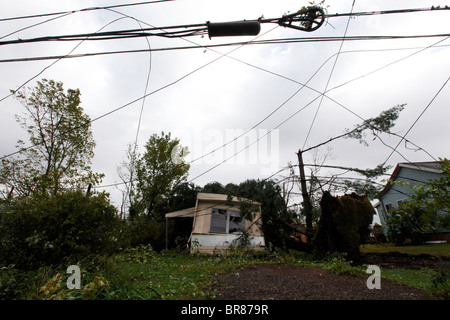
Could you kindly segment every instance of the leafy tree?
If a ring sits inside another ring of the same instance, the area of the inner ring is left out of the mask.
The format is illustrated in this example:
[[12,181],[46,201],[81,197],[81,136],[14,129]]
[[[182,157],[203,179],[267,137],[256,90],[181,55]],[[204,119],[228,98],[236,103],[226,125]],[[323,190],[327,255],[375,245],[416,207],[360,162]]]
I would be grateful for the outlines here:
[[4,198],[13,194],[26,196],[36,191],[47,193],[56,194],[63,189],[73,187],[85,188],[88,184],[100,182],[102,175],[92,172],[90,165],[94,152],[95,143],[92,134],[89,116],[85,114],[80,104],[80,89],[70,89],[65,92],[63,88],[63,83],[52,80],[43,79],[37,83],[36,87],[14,93],[17,100],[25,107],[26,113],[22,115],[16,115],[16,120],[28,133],[31,147],[25,147],[25,141],[18,140],[19,155],[15,158],[6,158],[2,159],[0,171],[0,184],[4,186],[2,193]]
[[221,183],[217,182],[212,182],[205,184],[206,185],[202,188],[202,192],[206,193],[225,194],[227,193],[227,191],[223,185]]
[[193,207],[195,206],[198,192],[202,191],[201,187],[197,186],[193,183],[189,183],[185,182],[178,185],[173,188],[170,193],[168,199],[168,207],[169,211],[175,211]]
[[167,200],[172,189],[186,179],[190,166],[185,162],[184,158],[188,153],[187,148],[181,146],[178,139],[172,139],[170,133],[165,135],[163,131],[160,136],[153,134],[145,145],[145,151],[143,155],[138,157],[136,163],[137,190],[134,201],[131,206],[130,211],[131,216],[143,213],[149,218],[154,218],[158,219],[162,218],[167,208]]

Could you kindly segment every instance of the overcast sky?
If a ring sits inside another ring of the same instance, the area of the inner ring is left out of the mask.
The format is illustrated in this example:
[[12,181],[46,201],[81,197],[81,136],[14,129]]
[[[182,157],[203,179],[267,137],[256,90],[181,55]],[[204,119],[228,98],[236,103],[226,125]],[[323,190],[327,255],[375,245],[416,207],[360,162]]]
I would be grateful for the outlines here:
[[[143,106],[142,99],[94,122],[92,126],[96,146],[93,170],[106,174],[103,185],[121,182],[116,169],[124,159],[128,143],[134,142],[142,106],[143,110],[138,142],[140,151],[151,134],[169,131],[190,149],[188,160],[196,159],[232,140],[227,146],[191,164],[188,179],[200,186],[213,181],[239,183],[247,179],[265,179],[290,163],[297,164],[296,151],[316,145],[344,132],[345,128],[352,128],[364,119],[378,116],[380,112],[399,104],[407,104],[393,131],[402,137],[428,105],[430,105],[405,137],[428,153],[410,144],[402,143],[386,163],[394,167],[398,162],[431,161],[435,158],[450,156],[450,84],[445,85],[437,96],[433,99],[450,75],[450,41],[444,37],[410,39],[292,43],[220,47],[213,50],[196,49],[109,55],[60,60],[26,85],[33,87],[39,79],[45,78],[63,82],[65,89],[80,88],[82,95],[82,105],[86,113],[94,119],[178,80],[175,84],[148,96]],[[308,1],[238,0],[179,0],[170,2],[104,10],[76,12],[19,32],[15,31],[58,16],[0,21],[0,41],[66,34],[93,33],[104,27],[103,31],[141,28],[137,22],[126,15],[158,27],[201,23],[277,17],[299,10]],[[450,11],[412,13],[330,18],[317,31],[309,33],[263,23],[259,39],[283,39],[297,37],[344,36],[348,22],[347,36],[392,36],[450,34]],[[319,155],[329,154],[325,164],[372,169],[386,160],[399,141],[399,137],[382,136],[383,142],[369,138],[369,147],[355,140],[339,139],[318,149]],[[49,1],[16,0],[2,3],[0,18],[5,18],[134,2],[130,1]],[[13,117],[25,111],[23,107],[10,96],[0,103],[0,156],[14,152],[17,139],[27,137]],[[0,63],[0,98],[7,96],[10,89],[15,89],[50,65],[54,60],[28,62]],[[68,54],[79,42],[43,42],[0,46],[0,59]],[[353,12],[422,8],[449,4],[441,1],[385,0],[355,0]],[[131,40],[92,41],[82,43],[72,54],[149,48],[145,37]],[[183,39],[165,39],[149,37],[151,49],[194,45]],[[353,0],[326,0],[328,14],[351,12]],[[189,37],[190,41],[206,45],[252,40],[252,37],[215,38]],[[116,205],[120,204],[120,190],[116,187],[106,188]],[[319,175],[328,176],[344,172],[323,168]],[[259,141],[237,156],[232,155],[259,137]],[[305,163],[312,163],[314,152],[304,154]],[[278,110],[258,126],[253,127],[280,106]],[[308,86],[293,96],[315,73]],[[229,158],[226,162],[205,174],[201,174]],[[243,138],[233,141],[235,137],[250,130]],[[318,93],[327,89],[326,97],[321,99]],[[216,59],[233,50],[231,55]],[[150,77],[146,92],[146,83],[150,70]]]

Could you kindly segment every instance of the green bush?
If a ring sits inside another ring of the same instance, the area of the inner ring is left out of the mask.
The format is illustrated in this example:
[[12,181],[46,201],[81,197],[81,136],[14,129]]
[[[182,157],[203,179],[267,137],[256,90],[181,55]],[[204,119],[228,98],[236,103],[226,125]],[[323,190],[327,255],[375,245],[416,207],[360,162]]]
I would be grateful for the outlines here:
[[422,243],[424,239],[422,231],[427,229],[423,219],[423,210],[418,207],[413,207],[403,206],[393,210],[390,217],[387,220],[389,240],[396,245],[403,245],[409,242],[414,245]]
[[0,205],[0,266],[13,265],[17,268],[27,270],[35,269],[45,265],[56,265],[62,263],[76,262],[92,255],[96,255],[115,248],[120,228],[121,222],[116,214],[116,210],[109,202],[106,194],[85,195],[81,192],[71,191],[51,196],[31,196],[19,199],[14,199]]
[[[155,219],[150,219],[144,216],[137,216],[127,221],[123,239],[123,248],[127,248],[127,246],[136,247],[142,245],[146,245],[151,244],[154,250],[158,252],[165,248],[165,234],[166,228],[165,221],[159,221]],[[169,233],[171,230],[169,228]]]

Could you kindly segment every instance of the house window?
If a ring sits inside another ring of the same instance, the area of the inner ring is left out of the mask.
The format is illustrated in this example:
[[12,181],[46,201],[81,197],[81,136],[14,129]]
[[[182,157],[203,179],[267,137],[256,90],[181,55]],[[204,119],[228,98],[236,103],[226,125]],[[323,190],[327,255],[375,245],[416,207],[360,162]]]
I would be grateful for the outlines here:
[[385,207],[387,212],[390,212],[392,208],[392,204],[386,204]]
[[242,217],[239,211],[225,209],[213,208],[212,209],[210,228],[209,232],[214,233],[241,233],[245,231],[246,221],[244,217]]
[[408,201],[405,197],[405,199],[398,200],[397,203],[397,204],[399,207],[403,204],[408,202]]

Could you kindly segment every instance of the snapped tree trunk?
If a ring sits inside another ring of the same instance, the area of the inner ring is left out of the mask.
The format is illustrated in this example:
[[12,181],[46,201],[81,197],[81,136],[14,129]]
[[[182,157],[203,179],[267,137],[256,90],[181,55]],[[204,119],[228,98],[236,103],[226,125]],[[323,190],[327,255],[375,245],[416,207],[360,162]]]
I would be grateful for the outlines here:
[[[304,170],[304,165],[302,156],[302,152],[300,149],[297,154],[299,163],[300,178],[301,186],[302,197],[303,199],[304,213],[306,222],[306,228],[310,230],[312,230],[313,210],[311,200],[308,193],[306,183],[306,178]],[[308,237],[308,242],[310,238],[311,237]]]

